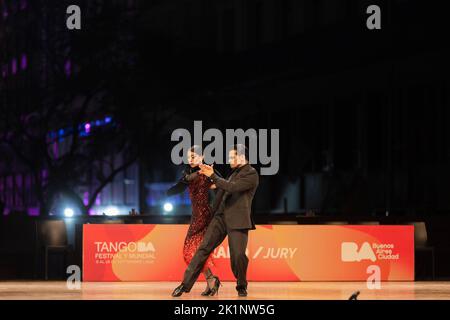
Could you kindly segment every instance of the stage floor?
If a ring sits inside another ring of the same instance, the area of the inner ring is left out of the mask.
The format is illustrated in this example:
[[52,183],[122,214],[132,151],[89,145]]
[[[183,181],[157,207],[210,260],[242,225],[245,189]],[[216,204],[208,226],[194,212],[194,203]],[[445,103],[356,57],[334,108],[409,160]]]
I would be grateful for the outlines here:
[[368,289],[365,282],[255,282],[249,283],[247,298],[238,298],[235,289],[235,283],[231,282],[223,283],[218,296],[204,298],[200,296],[205,286],[204,282],[197,283],[189,293],[173,299],[170,295],[172,291],[179,283],[173,282],[93,282],[89,283],[83,282],[79,290],[69,290],[64,281],[0,281],[0,300],[9,299],[27,300],[32,299],[55,300],[78,299],[89,299],[93,300],[106,299],[164,300],[177,299],[218,299],[229,300],[238,299],[257,300],[262,299],[275,300],[279,299],[294,300],[347,300],[353,292],[360,290],[359,300],[375,300],[379,299],[386,300],[396,299],[401,300],[450,300],[450,281],[428,282],[386,282],[382,283],[381,289],[373,290]]

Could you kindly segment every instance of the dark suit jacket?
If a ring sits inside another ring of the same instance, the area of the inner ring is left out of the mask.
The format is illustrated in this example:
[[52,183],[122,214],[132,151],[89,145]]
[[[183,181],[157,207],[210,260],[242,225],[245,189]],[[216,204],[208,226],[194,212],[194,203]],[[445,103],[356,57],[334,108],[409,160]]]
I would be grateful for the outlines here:
[[210,177],[221,192],[222,193],[217,195],[217,201],[215,207],[216,214],[224,214],[225,222],[229,229],[255,229],[255,225],[251,215],[252,201],[259,183],[259,177],[257,172],[250,164],[246,164],[233,172],[228,180],[222,178],[215,174]]

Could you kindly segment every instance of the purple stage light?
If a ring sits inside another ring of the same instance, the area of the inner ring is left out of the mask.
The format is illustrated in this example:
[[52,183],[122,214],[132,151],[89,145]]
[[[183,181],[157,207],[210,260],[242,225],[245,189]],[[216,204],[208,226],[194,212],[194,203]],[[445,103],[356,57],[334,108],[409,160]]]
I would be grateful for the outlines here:
[[64,71],[66,76],[69,77],[72,73],[72,63],[70,59],[69,59],[67,60],[66,61],[64,67]]
[[83,195],[83,202],[85,206],[87,206],[89,202],[89,192],[84,192]]
[[101,205],[101,193],[99,193],[96,198],[95,203],[97,206]]
[[39,208],[31,207],[29,208],[28,209],[28,215],[31,216],[39,216],[40,213]]
[[22,54],[21,59],[21,64],[20,62],[21,70],[25,70],[27,68],[28,62],[26,54]]

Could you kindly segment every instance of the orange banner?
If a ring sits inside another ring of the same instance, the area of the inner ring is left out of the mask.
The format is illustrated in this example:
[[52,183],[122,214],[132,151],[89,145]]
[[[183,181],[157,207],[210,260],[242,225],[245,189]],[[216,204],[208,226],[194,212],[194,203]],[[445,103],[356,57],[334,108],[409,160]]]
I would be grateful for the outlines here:
[[[374,226],[272,225],[259,225],[256,230],[250,232],[247,254],[249,258],[248,281],[366,281],[371,274],[378,272],[382,281],[414,281],[414,226]],[[122,225],[86,224],[83,228],[83,281],[181,281],[186,266],[181,253],[188,225]],[[213,272],[226,281],[235,280],[231,270],[228,244],[226,239],[214,252],[214,263]]]

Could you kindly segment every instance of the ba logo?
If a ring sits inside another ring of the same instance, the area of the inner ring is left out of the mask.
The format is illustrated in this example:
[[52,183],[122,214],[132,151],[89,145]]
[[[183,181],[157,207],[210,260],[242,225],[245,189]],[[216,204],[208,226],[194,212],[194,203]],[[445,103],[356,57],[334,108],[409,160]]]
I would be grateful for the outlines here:
[[376,257],[373,250],[368,242],[364,242],[359,250],[357,244],[353,242],[343,242],[341,245],[341,260],[344,262],[355,262],[355,261],[359,262],[362,260],[371,260],[372,262],[376,261]]
[[137,245],[137,251],[140,252],[154,252],[156,251],[152,243],[153,242],[144,243],[146,242],[138,242]]

